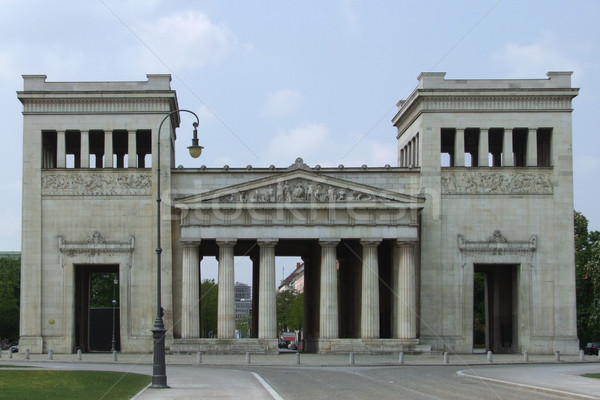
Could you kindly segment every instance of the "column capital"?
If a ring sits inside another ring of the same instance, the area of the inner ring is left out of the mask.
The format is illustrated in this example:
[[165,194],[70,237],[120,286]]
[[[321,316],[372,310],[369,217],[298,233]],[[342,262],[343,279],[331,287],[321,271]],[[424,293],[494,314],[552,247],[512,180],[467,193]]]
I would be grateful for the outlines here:
[[380,238],[370,238],[368,239],[362,239],[360,240],[360,244],[364,247],[377,247],[382,241],[382,239]]
[[409,241],[400,239],[396,239],[398,240],[394,243],[395,246],[400,247],[413,247],[419,242],[415,241]]
[[216,242],[219,247],[232,247],[237,243],[237,239],[227,238],[225,239],[217,239]]
[[258,239],[257,242],[260,247],[273,247],[278,244],[278,239]]
[[327,238],[325,239],[321,239],[319,240],[319,244],[322,246],[336,246],[340,243],[340,239],[336,238]]
[[181,243],[183,247],[190,247],[199,246],[200,244],[200,240],[193,241],[185,240],[181,240],[180,243]]

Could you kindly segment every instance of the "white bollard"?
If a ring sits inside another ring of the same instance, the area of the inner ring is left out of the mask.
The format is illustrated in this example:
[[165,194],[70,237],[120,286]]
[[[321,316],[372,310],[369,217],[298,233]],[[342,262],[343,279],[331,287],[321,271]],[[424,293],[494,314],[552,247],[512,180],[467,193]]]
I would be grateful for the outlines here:
[[301,363],[300,356],[301,358],[300,352],[297,352],[296,355],[296,364],[300,364]]
[[12,349],[9,349],[8,353],[9,357],[9,359],[12,359],[13,357],[13,353]]
[[349,354],[349,363],[350,365],[354,365],[355,363],[355,359],[354,354],[355,353],[351,352]]
[[493,364],[493,355],[492,351],[488,351],[487,354],[487,362],[491,364],[492,362]]
[[529,354],[527,350],[525,350],[523,354],[524,360],[525,362],[529,362]]
[[555,351],[555,361],[560,361],[560,351]]
[[113,350],[113,361],[116,362],[118,361],[118,357],[117,352],[116,350]]
[[51,348],[48,353],[48,358],[49,360],[53,360],[53,351]]
[[579,357],[580,361],[584,361],[585,357],[584,356],[584,352],[585,351],[581,350],[579,352]]
[[202,364],[202,352],[197,352],[197,364]]
[[26,349],[25,352],[25,359],[28,360],[30,359],[30,353],[29,349]]
[[246,363],[248,366],[251,362],[251,357],[250,352],[246,352]]
[[400,352],[399,357],[399,364],[404,364],[405,359],[404,361],[405,356],[404,352]]
[[448,352],[444,352],[443,356],[443,360],[444,364],[449,364],[449,354]]
[[81,349],[78,349],[77,352],[77,360],[82,360],[82,353]]

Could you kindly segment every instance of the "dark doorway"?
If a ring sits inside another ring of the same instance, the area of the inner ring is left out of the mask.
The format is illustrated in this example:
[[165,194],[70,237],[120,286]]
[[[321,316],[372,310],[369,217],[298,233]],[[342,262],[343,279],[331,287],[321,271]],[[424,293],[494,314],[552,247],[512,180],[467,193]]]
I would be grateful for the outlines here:
[[77,265],[75,269],[75,342],[76,349],[80,349],[85,352],[120,350],[120,312],[119,289],[119,265]]
[[474,323],[473,346],[474,352],[479,349],[499,353],[514,353],[518,351],[517,331],[517,264],[474,264],[474,303],[473,308]]

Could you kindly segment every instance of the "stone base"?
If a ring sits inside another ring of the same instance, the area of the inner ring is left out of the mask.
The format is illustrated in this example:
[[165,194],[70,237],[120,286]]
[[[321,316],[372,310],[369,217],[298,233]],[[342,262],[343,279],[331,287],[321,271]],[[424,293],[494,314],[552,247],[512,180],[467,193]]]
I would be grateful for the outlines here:
[[278,343],[277,339],[175,339],[170,346],[170,353],[191,353],[202,352],[206,354],[243,354],[247,352],[262,354],[273,354],[278,353]]
[[419,339],[315,339],[305,341],[305,352],[324,354],[346,354],[352,352],[358,354],[393,354],[403,352],[409,354],[431,352],[431,346],[420,344]]
[[26,349],[29,349],[30,353],[35,354],[41,354],[43,351],[43,338],[40,336],[21,336],[19,339],[19,350],[24,353]]

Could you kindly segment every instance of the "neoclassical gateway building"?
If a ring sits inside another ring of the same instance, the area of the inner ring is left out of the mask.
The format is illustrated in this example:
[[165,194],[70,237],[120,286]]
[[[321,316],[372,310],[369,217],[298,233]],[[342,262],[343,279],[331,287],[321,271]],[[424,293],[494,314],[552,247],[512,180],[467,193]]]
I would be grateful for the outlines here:
[[[20,348],[36,352],[92,351],[102,348],[94,337],[99,330],[90,301],[90,275],[105,271],[116,273],[120,307],[114,331],[122,352],[145,352],[152,349],[152,330],[157,310],[157,233],[162,243],[160,278],[167,347],[170,351],[277,352],[275,257],[300,256],[305,264],[304,351],[324,353],[346,352],[451,351],[470,354],[474,347],[474,326],[483,323],[485,347],[495,352],[577,353],[573,227],[572,139],[572,100],[579,90],[571,87],[571,72],[550,72],[544,80],[447,80],[444,73],[421,73],[416,90],[400,103],[393,119],[399,158],[396,166],[358,167],[306,165],[300,157],[281,167],[177,167],[174,163],[174,143],[180,120],[178,101],[168,75],[148,75],[145,82],[46,82],[46,76],[24,76],[24,90],[18,92],[24,114],[21,316]],[[249,339],[235,339],[234,257],[245,256],[252,260],[252,293],[251,330]],[[200,328],[202,259],[218,258],[218,328],[215,336],[208,338]],[[474,321],[475,280],[483,276],[485,318]],[[157,173],[160,177],[161,216],[157,215]]]

